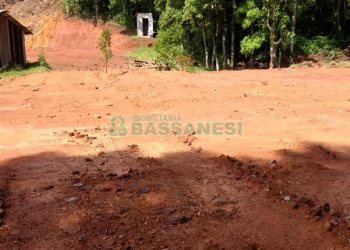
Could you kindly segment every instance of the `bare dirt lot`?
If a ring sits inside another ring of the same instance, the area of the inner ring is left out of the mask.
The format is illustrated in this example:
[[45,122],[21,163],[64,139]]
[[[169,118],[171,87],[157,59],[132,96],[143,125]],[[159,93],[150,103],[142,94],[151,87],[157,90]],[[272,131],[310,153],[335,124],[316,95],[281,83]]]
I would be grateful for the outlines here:
[[[183,72],[129,71],[124,67],[107,74],[96,71],[55,71],[0,81],[0,197],[1,215],[0,240],[1,249],[349,249],[350,239],[350,143],[350,69],[298,69],[189,73]],[[181,116],[182,121],[226,121],[243,122],[243,134],[232,136],[184,135],[178,134],[116,137],[109,134],[113,115],[122,115],[129,124],[132,115],[164,114]]]

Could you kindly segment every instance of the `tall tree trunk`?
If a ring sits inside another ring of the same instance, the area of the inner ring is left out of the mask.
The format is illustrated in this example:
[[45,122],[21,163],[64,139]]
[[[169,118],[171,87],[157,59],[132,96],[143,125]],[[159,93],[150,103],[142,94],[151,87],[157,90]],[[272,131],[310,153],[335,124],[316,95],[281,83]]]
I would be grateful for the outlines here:
[[231,33],[231,47],[230,64],[230,68],[232,69],[234,68],[235,56],[235,38],[236,20],[236,11],[237,9],[236,0],[233,0],[232,13]]
[[276,50],[275,35],[275,31],[273,27],[270,31],[271,32],[270,35],[270,59],[269,68],[271,69],[275,67],[276,57]]
[[206,31],[204,27],[202,30],[203,40],[205,56],[205,64],[206,68],[209,68],[209,54],[207,42]]
[[278,68],[281,68],[282,54],[282,48],[280,45],[278,49],[279,50],[278,59]]
[[348,2],[347,0],[343,0],[343,15],[344,13],[343,20],[343,32],[346,32],[346,27],[348,11]]
[[343,37],[343,32],[342,23],[343,25],[342,16],[342,12],[343,0],[336,0],[336,8],[335,12],[336,26],[337,34],[339,37]]
[[216,61],[215,63],[216,53],[216,43],[214,35],[212,39],[213,44],[212,51],[211,65],[211,69],[215,70],[215,65]]
[[253,69],[254,65],[254,55],[252,52],[249,57],[249,68],[252,69]]
[[293,8],[292,21],[292,25],[291,30],[293,34],[292,39],[291,37],[290,50],[290,64],[294,64],[294,51],[295,43],[296,27],[297,9],[298,4],[298,0],[293,0]]
[[[216,47],[218,46],[215,46],[215,67],[216,71],[219,71],[220,69],[218,57],[217,50],[216,52],[217,48]],[[217,42],[219,35],[219,24],[217,19],[216,22],[216,30],[215,39]]]
[[99,1],[98,0],[94,0],[95,8],[95,12],[96,20],[98,20],[99,16],[99,2],[98,4]]
[[223,17],[221,21],[222,23],[222,32],[221,36],[222,50],[222,61],[223,69],[227,69],[228,63],[227,48],[227,33],[228,29],[227,18],[227,4],[225,0],[223,3],[223,12],[222,10]]
[[223,68],[226,69],[227,69],[227,58],[226,43],[226,39],[227,29],[226,22],[224,22],[224,26],[222,34],[222,45],[223,61]]

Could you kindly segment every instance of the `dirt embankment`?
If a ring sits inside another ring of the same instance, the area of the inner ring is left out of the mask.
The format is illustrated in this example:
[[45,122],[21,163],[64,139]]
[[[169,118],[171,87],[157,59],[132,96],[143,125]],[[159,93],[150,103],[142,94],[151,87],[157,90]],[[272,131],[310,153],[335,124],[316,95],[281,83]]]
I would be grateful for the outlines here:
[[110,24],[111,25],[96,24],[90,21],[73,18],[67,18],[62,14],[59,1],[55,0],[42,1],[34,0],[29,0],[17,3],[8,7],[11,14],[22,23],[32,30],[33,35],[26,37],[27,57],[28,61],[35,61],[39,53],[44,52],[49,63],[56,69],[100,69],[104,63],[98,48],[98,40],[103,29],[106,28],[110,29],[112,33],[112,48],[114,56],[111,62],[111,67],[119,67],[125,64],[127,60],[126,58],[127,52],[138,45],[151,42],[151,40],[139,39],[133,39],[126,35],[124,27]]

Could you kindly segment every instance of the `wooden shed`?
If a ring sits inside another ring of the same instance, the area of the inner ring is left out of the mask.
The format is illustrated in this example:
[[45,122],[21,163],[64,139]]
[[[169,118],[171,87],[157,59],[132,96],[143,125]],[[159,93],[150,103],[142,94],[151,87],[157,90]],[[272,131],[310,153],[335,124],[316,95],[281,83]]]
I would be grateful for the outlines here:
[[24,66],[26,62],[26,58],[25,45],[24,35],[31,34],[33,33],[21,24],[14,18],[5,10],[0,10],[0,69],[12,64]]

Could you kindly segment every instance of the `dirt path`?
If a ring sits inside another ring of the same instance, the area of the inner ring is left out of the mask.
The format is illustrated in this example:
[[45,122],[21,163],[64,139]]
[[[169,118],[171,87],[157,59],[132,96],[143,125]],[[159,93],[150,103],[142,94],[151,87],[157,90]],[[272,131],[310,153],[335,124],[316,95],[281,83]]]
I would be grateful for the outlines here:
[[[346,69],[290,69],[269,71],[206,72],[195,74],[180,72],[131,71],[116,70],[108,75],[95,71],[81,71],[51,72],[0,81],[0,140],[1,164],[0,193],[4,214],[0,231],[0,243],[4,249],[20,248],[39,249],[231,249],[343,249],[349,248],[350,182],[349,170],[350,148],[348,139],[350,135],[350,71]],[[116,137],[110,136],[111,120],[115,115],[123,116],[129,124],[133,115],[161,114],[181,116],[182,122],[215,121],[240,121],[243,125],[243,135],[230,136],[182,135],[178,134]]]

